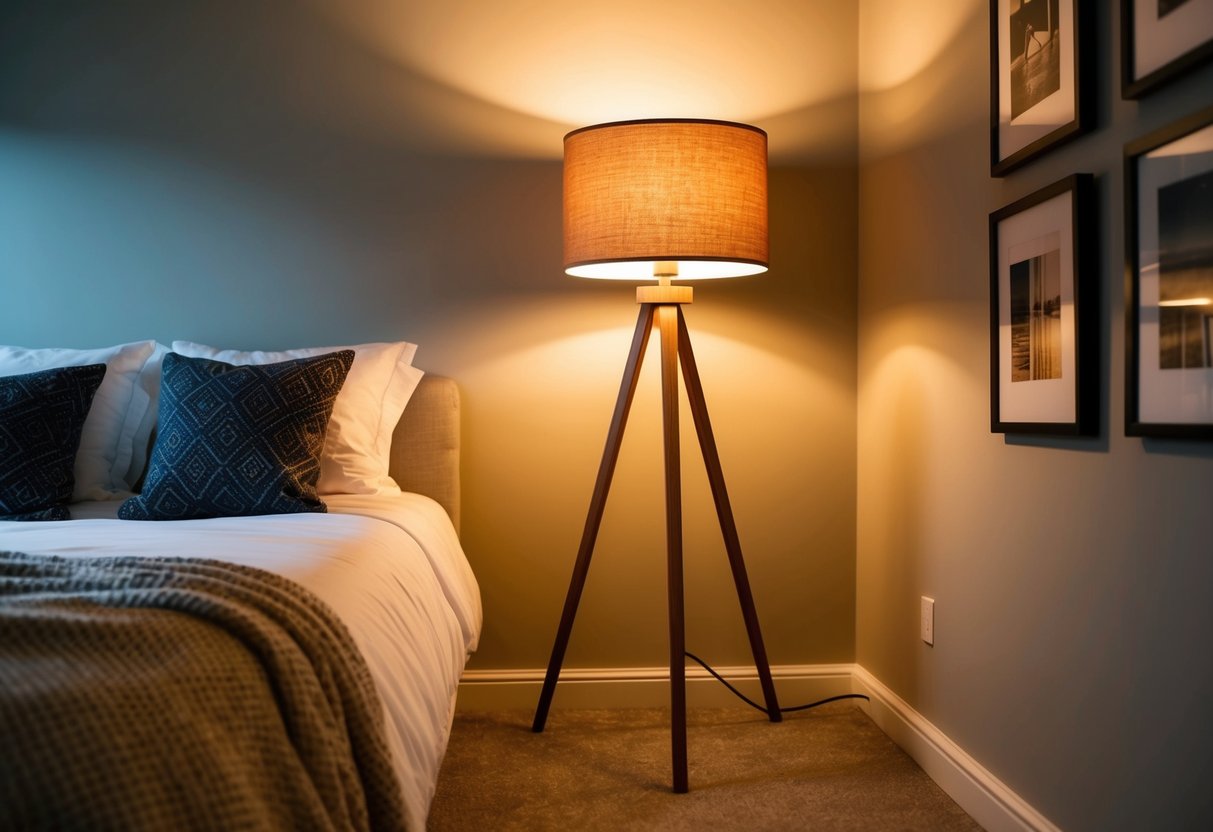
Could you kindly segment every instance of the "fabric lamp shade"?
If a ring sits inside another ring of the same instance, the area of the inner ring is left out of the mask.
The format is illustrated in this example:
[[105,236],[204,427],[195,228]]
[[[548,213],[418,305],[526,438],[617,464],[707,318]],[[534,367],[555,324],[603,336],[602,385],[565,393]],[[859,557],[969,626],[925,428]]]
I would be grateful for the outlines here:
[[666,275],[688,279],[745,276],[765,272],[768,264],[767,133],[749,125],[711,120],[670,119],[617,122],[583,128],[567,134],[564,140],[564,266],[572,276],[640,280]]

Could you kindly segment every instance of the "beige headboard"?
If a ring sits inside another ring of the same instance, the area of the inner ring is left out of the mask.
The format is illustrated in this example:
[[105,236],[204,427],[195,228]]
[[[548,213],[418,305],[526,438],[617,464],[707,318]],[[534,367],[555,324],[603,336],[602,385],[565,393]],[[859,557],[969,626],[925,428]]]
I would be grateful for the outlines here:
[[390,473],[403,490],[424,494],[434,499],[446,509],[457,531],[460,527],[460,408],[459,391],[451,378],[426,374],[410,399],[393,435],[390,464]]

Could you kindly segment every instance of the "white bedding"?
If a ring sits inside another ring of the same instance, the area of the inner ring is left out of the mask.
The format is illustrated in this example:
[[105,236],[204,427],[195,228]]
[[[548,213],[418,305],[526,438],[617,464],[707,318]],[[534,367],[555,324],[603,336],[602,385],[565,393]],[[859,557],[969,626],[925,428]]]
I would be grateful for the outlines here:
[[410,493],[382,496],[326,495],[329,513],[153,522],[115,520],[118,502],[73,503],[71,521],[0,524],[0,549],[37,554],[80,556],[128,555],[214,558],[260,568],[292,579],[323,599],[343,621],[366,659],[384,705],[389,743],[413,829],[423,829],[450,729],[456,688],[469,652],[475,649],[482,621],[479,591],[450,520],[441,507],[427,497]]

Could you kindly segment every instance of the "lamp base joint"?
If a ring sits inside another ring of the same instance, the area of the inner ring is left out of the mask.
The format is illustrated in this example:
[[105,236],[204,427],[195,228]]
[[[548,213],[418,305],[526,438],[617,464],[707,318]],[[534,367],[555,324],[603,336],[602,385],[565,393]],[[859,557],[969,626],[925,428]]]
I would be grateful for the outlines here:
[[684,304],[689,304],[693,302],[693,288],[689,286],[657,285],[637,286],[636,293],[637,303]]

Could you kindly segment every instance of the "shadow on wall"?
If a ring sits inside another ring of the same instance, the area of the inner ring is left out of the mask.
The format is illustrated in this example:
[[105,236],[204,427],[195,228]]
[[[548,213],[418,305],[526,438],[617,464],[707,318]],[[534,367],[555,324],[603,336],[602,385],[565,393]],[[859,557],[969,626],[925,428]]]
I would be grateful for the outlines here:
[[63,5],[29,4],[19,12],[6,11],[0,117],[3,123],[80,134],[117,136],[137,144],[160,144],[252,162],[250,170],[315,160],[331,142],[357,138],[363,145],[441,155],[528,156],[519,149],[544,145],[563,130],[558,124],[492,104],[430,79],[375,53],[309,4],[274,0],[251,5],[221,5],[185,2],[166,4],[149,1],[110,5],[81,2],[70,12]]
[[[0,319],[10,339],[33,343],[53,336],[35,321],[65,307],[80,319],[69,329],[73,338],[96,341],[132,337],[131,320],[155,319],[157,330],[136,337],[258,340],[268,348],[342,337],[354,320],[366,339],[429,335],[429,320],[446,321],[472,302],[516,303],[535,293],[573,292],[560,267],[560,139],[567,126],[505,109],[430,79],[372,50],[309,4],[264,3],[244,8],[134,2],[113,8],[81,3],[73,14],[39,4],[6,16],[0,61],[0,167],[9,185],[0,207],[16,218],[5,235],[5,283],[30,298],[43,314]],[[788,165],[815,157],[821,175],[853,181],[855,101],[853,95],[771,117],[771,134],[784,137]],[[781,295],[764,298],[749,285],[729,288],[729,296],[778,311],[804,292],[787,248],[832,238],[809,229],[773,228],[775,263],[762,289]],[[772,169],[772,217],[786,224],[804,206],[805,171]],[[836,225],[854,206],[816,202],[811,219]]]
[[[559,273],[559,161],[470,156],[462,142],[492,141],[494,152],[509,151],[511,137],[550,133],[558,150],[562,127],[494,107],[386,64],[300,4],[207,7],[205,15],[185,4],[133,3],[111,8],[82,3],[70,16],[57,4],[6,12],[0,64],[0,164],[4,177],[4,283],[35,307],[0,313],[6,339],[31,343],[67,338],[86,341],[185,337],[274,347],[328,340],[411,337],[419,340],[470,297],[523,296],[538,289],[536,277]],[[446,117],[434,120],[427,107],[441,102]],[[47,330],[47,320],[64,320],[63,334]],[[461,113],[478,129],[458,130]]]
[[326,341],[442,337],[442,323],[475,303],[522,302],[529,295],[547,290],[542,276],[560,274],[558,163],[422,162],[388,153],[375,157],[357,147],[330,145],[333,165],[317,176],[281,169],[244,177],[209,160],[137,145],[43,136],[7,130],[0,132],[0,173],[7,185],[0,201],[3,284],[25,303],[0,310],[6,340],[30,343],[68,339],[82,344],[144,337],[197,339],[271,348]]
[[[809,8],[793,0],[759,0],[740,17],[766,34],[743,49],[720,50],[720,43],[664,42],[665,49],[652,50],[644,20],[678,12],[671,4],[623,4],[594,0],[573,7],[557,4],[572,25],[618,33],[604,42],[569,49],[569,33],[556,31],[549,42],[538,42],[538,27],[519,21],[509,37],[481,32],[466,15],[517,17],[508,5],[467,9],[461,21],[444,2],[393,3],[388,0],[270,0],[250,6],[136,0],[119,5],[82,2],[4,10],[0,35],[0,125],[119,138],[135,144],[190,148],[190,157],[215,154],[255,171],[323,160],[329,143],[357,143],[426,156],[559,160],[562,133],[588,123],[625,118],[679,116],[735,119],[770,125],[772,156],[778,161],[853,155],[855,114],[853,11],[846,2]],[[628,66],[656,60],[675,65],[679,48],[708,53],[713,59],[693,80],[695,95],[671,95],[677,80],[654,72],[640,88],[626,82]],[[737,17],[735,4],[714,0],[688,24],[715,31]],[[442,67],[438,39],[451,40],[448,60],[475,49],[477,32],[497,59]],[[573,92],[567,108],[536,99],[548,78]],[[622,109],[592,92],[614,81],[628,103]],[[433,32],[392,31],[409,23],[429,26]],[[480,89],[512,89],[511,95],[477,94]],[[511,107],[502,98],[531,104]]]
[[[866,0],[861,20],[860,135],[860,155],[864,161],[930,142],[934,139],[950,135],[978,120],[987,125],[989,76],[973,72],[972,67],[988,65],[988,4],[977,0],[935,4],[929,12],[900,0]],[[979,93],[983,102],[980,109],[973,108],[974,96]],[[957,90],[956,79],[965,79],[966,90]]]

